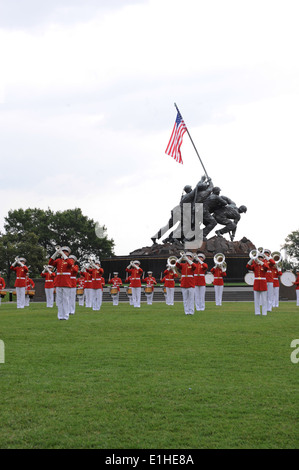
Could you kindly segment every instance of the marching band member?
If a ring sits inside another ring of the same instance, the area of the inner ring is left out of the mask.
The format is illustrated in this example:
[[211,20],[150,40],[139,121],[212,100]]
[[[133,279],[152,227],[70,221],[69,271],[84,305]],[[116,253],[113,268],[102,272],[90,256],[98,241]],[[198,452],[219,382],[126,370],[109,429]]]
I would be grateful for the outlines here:
[[34,281],[30,278],[29,277],[29,273],[26,273],[26,281],[25,298],[25,306],[29,306],[30,302],[30,297],[28,293],[28,291],[34,289],[35,285]]
[[[3,277],[0,277],[0,291],[4,290],[6,285],[5,281]],[[0,294],[0,306],[1,304],[1,298],[2,298]]]
[[74,264],[74,260],[69,257],[71,251],[69,247],[65,246],[61,248],[56,246],[56,251],[51,257],[49,261],[49,265],[55,266],[57,274],[55,279],[56,295],[56,302],[58,309],[58,320],[68,320],[70,311],[70,297],[71,281],[70,277],[72,268]]
[[91,268],[86,270],[91,274],[91,286],[92,292],[91,297],[92,295],[91,303],[92,301],[92,307],[93,311],[99,311],[101,307],[102,303],[102,295],[103,291],[102,280],[102,275],[104,272],[100,265],[100,261],[98,260],[90,260],[90,264]]
[[84,267],[80,273],[84,276],[85,280],[84,285],[84,293],[85,303],[85,307],[90,308],[92,307],[92,296],[93,292],[91,286],[91,273],[87,271],[90,267],[90,263],[85,263]]
[[77,279],[76,280],[76,288],[82,290],[83,292],[83,294],[82,295],[78,295],[78,302],[79,306],[84,306],[84,294],[85,278],[84,274],[81,270],[80,275],[81,276]]
[[132,294],[128,293],[130,289],[131,291],[132,289],[132,280],[131,276],[128,276],[126,280],[129,284],[128,283],[127,297],[128,295],[130,305],[133,305],[133,301]]
[[294,283],[294,284],[296,287],[296,306],[299,306],[299,269],[297,269],[296,272],[296,279]]
[[100,278],[101,282],[101,288],[100,303],[100,307],[101,309],[102,301],[103,293],[103,289],[105,285],[105,281],[104,277],[101,276]]
[[132,298],[133,306],[136,308],[140,308],[141,294],[141,277],[143,273],[143,271],[140,267],[140,263],[137,259],[136,261],[131,261],[129,265],[127,266],[126,271],[127,272],[128,272],[131,277]]
[[71,269],[70,282],[71,280],[70,299],[70,314],[73,315],[75,314],[76,302],[76,289],[77,291],[76,284],[76,278],[79,270],[79,266],[75,264],[77,260],[76,256],[72,255],[68,257],[74,260],[74,264]]
[[279,293],[280,285],[278,276],[282,276],[282,272],[277,264],[270,269],[272,269],[273,277],[273,307],[279,307]]
[[197,311],[205,311],[205,297],[206,287],[205,274],[208,269],[208,265],[204,261],[206,256],[202,253],[195,254],[195,260],[197,261],[196,268],[194,272],[195,284],[195,307]]
[[14,285],[16,289],[17,304],[17,308],[24,308],[25,306],[25,301],[26,279],[26,274],[28,271],[28,267],[24,264],[26,263],[26,259],[22,257],[16,257],[14,263],[11,265],[10,269],[16,272],[16,280]]
[[[196,265],[193,261],[193,254],[190,252],[186,252],[181,255],[180,259],[176,261],[176,266],[181,273],[181,280],[180,284],[182,292],[184,309],[185,315],[194,315],[194,290],[195,284],[194,277],[194,273],[196,269]],[[184,263],[180,262],[184,260]]]
[[213,286],[214,284],[215,296],[215,300],[216,306],[221,306],[222,304],[222,299],[224,286],[224,282],[223,277],[226,276],[226,268],[221,265],[216,265],[211,269],[211,273],[214,275]]
[[44,266],[44,269],[41,274],[41,277],[45,278],[45,287],[46,303],[46,307],[52,308],[54,304],[54,280],[56,276],[54,272],[53,271],[53,266],[49,265],[48,266]]
[[118,277],[118,272],[114,272],[113,274],[113,278],[108,281],[109,284],[112,284],[112,287],[116,289],[117,289],[117,293],[112,295],[113,305],[117,306],[119,302],[119,298],[120,286],[122,285],[122,281],[121,278]]
[[268,271],[266,272],[267,288],[267,311],[270,312],[272,311],[273,301],[274,295],[274,291],[273,276],[272,267],[274,267],[275,263],[275,261],[271,258],[271,254],[270,250],[266,249],[264,251],[264,255],[269,267]]
[[175,282],[175,278],[178,278],[178,275],[172,267],[168,265],[167,269],[163,272],[164,276],[161,282],[163,282],[165,287],[166,291],[165,299],[166,305],[174,305],[174,300]]
[[145,293],[147,299],[147,303],[148,305],[152,305],[154,290],[154,285],[158,284],[157,283],[156,278],[152,276],[153,272],[152,271],[148,271],[148,276],[142,281],[146,283],[146,287],[151,289],[151,292],[149,293]]
[[254,271],[254,282],[253,286],[254,296],[255,311],[255,315],[260,315],[260,305],[262,308],[262,315],[267,315],[267,284],[266,273],[269,268],[268,262],[264,259],[264,255],[260,251],[255,259],[250,259],[246,266],[248,270]]

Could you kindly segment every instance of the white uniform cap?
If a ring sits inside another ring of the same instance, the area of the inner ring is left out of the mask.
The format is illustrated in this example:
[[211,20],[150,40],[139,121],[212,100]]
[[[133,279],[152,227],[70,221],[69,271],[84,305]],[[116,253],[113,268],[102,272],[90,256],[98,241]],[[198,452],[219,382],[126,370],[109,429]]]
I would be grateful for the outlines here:
[[61,251],[68,251],[66,252],[71,253],[71,249],[67,246],[63,246],[61,249]]
[[20,257],[19,260],[24,263],[26,263],[26,259],[24,257]]
[[139,264],[140,266],[140,261],[136,260],[132,262],[135,264]]
[[202,257],[204,260],[206,258],[204,254],[202,253],[198,253],[197,255],[198,257]]
[[186,256],[191,256],[193,259],[194,255],[192,252],[186,252],[186,254],[185,252]]
[[74,255],[70,255],[70,257],[68,258],[74,259],[75,263],[77,261],[77,257]]

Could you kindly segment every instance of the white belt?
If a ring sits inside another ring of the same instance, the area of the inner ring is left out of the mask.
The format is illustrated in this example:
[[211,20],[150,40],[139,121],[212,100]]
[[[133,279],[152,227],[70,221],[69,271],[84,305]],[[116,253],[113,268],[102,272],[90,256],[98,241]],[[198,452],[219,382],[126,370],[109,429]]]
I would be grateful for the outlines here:
[[273,280],[278,280],[278,278],[273,278]]
[[45,280],[45,282],[53,282],[53,280]]
[[222,277],[214,277],[214,279],[222,279]]
[[180,277],[193,277],[193,275],[183,275]]
[[194,276],[205,276],[205,274],[194,274]]
[[22,277],[18,277],[15,279],[20,279],[24,280],[26,278]]
[[140,278],[130,278],[133,280],[140,280]]
[[58,272],[57,275],[69,275],[72,273],[66,272],[67,273],[62,272]]
[[266,280],[266,278],[258,277],[253,278],[256,280]]

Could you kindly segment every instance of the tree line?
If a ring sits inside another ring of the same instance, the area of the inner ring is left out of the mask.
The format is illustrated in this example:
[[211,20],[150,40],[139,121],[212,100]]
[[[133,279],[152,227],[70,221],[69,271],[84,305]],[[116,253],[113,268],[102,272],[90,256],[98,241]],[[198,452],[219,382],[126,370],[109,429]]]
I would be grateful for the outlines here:
[[49,258],[54,252],[57,245],[70,247],[73,254],[77,257],[79,264],[87,260],[90,255],[95,255],[100,259],[114,255],[114,241],[106,236],[106,228],[83,214],[80,208],[54,212],[50,209],[44,210],[36,208],[10,210],[4,220],[4,233],[0,232],[0,271],[10,287],[11,273],[10,266],[18,255],[26,258],[29,269],[30,277],[39,277],[44,265],[48,263]]

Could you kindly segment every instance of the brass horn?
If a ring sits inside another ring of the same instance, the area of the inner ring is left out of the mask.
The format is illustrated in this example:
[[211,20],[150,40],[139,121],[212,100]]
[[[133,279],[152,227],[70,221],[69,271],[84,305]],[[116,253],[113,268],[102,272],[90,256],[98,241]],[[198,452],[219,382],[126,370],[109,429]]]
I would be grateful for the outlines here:
[[282,256],[280,252],[278,251],[276,251],[272,253],[272,257],[275,262],[277,265],[281,263],[282,259]]
[[225,259],[225,255],[221,253],[217,253],[214,257],[214,261],[215,265],[222,265],[224,263]]

